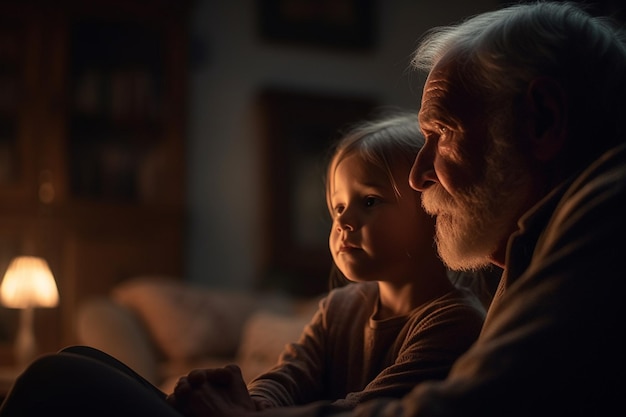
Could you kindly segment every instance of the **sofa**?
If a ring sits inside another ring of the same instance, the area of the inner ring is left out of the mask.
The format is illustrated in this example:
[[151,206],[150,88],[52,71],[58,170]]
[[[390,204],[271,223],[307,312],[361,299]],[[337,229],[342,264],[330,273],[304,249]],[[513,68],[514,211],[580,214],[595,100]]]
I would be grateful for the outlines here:
[[166,393],[172,392],[178,378],[193,369],[217,367],[236,362],[241,368],[244,379],[248,381],[274,364],[286,344],[296,340],[317,309],[321,297],[297,298],[278,293],[250,293],[204,287],[167,277],[135,277],[117,285],[108,295],[90,298],[80,306],[76,325],[77,343],[98,348],[118,358]]

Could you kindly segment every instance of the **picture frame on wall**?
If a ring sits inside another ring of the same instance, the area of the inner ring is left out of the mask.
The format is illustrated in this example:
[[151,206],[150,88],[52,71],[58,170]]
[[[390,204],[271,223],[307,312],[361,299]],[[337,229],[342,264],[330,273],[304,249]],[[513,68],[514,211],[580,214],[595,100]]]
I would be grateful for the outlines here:
[[376,39],[375,8],[375,0],[257,0],[258,29],[261,37],[268,41],[296,45],[305,45],[341,49],[364,50],[371,48],[374,44]]
[[328,246],[328,235],[331,223],[325,199],[325,171],[332,145],[349,126],[371,116],[376,109],[377,101],[371,97],[358,97],[271,88],[261,91],[257,98],[256,107],[262,139],[263,182],[262,193],[263,232],[262,279],[260,287],[278,289],[302,296],[314,295],[326,291],[332,260]]

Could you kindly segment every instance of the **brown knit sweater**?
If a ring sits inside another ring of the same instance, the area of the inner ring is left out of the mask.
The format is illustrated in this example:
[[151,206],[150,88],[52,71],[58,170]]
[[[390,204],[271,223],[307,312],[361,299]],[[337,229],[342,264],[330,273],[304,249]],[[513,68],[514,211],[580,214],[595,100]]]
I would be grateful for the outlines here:
[[456,289],[415,309],[408,315],[382,320],[374,319],[379,301],[378,284],[374,282],[352,284],[332,291],[320,303],[319,308],[297,342],[287,345],[274,368],[252,381],[248,387],[253,399],[268,402],[273,407],[305,404],[320,400],[333,400],[339,406],[351,408],[368,399],[386,397],[402,397],[421,381],[444,378],[455,360],[466,351],[478,336],[484,319],[484,311],[478,299],[466,290]]

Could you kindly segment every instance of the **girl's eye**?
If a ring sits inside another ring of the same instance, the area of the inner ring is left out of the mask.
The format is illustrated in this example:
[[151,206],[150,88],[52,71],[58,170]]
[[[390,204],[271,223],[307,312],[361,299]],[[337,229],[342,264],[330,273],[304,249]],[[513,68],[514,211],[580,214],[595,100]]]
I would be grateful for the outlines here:
[[335,215],[340,215],[344,210],[344,206],[342,205],[336,205],[333,210]]
[[371,197],[371,196],[365,198],[365,206],[367,207],[371,207],[375,205],[378,201],[379,200],[375,197]]

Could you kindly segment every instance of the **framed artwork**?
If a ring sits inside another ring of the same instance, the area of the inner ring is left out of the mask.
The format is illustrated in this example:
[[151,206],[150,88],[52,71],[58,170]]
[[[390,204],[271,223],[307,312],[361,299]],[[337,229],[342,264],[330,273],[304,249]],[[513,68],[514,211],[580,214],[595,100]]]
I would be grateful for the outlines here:
[[327,290],[332,260],[328,247],[330,220],[326,204],[324,183],[326,166],[332,144],[349,125],[368,117],[376,109],[376,100],[368,97],[350,97],[271,89],[260,92],[257,102],[263,143],[263,222],[265,229],[263,236],[264,252],[262,258],[262,287],[274,287],[299,295],[313,295]]
[[295,44],[348,49],[366,49],[372,47],[376,39],[375,10],[375,0],[257,0],[258,14],[258,26],[261,37],[270,41]]

